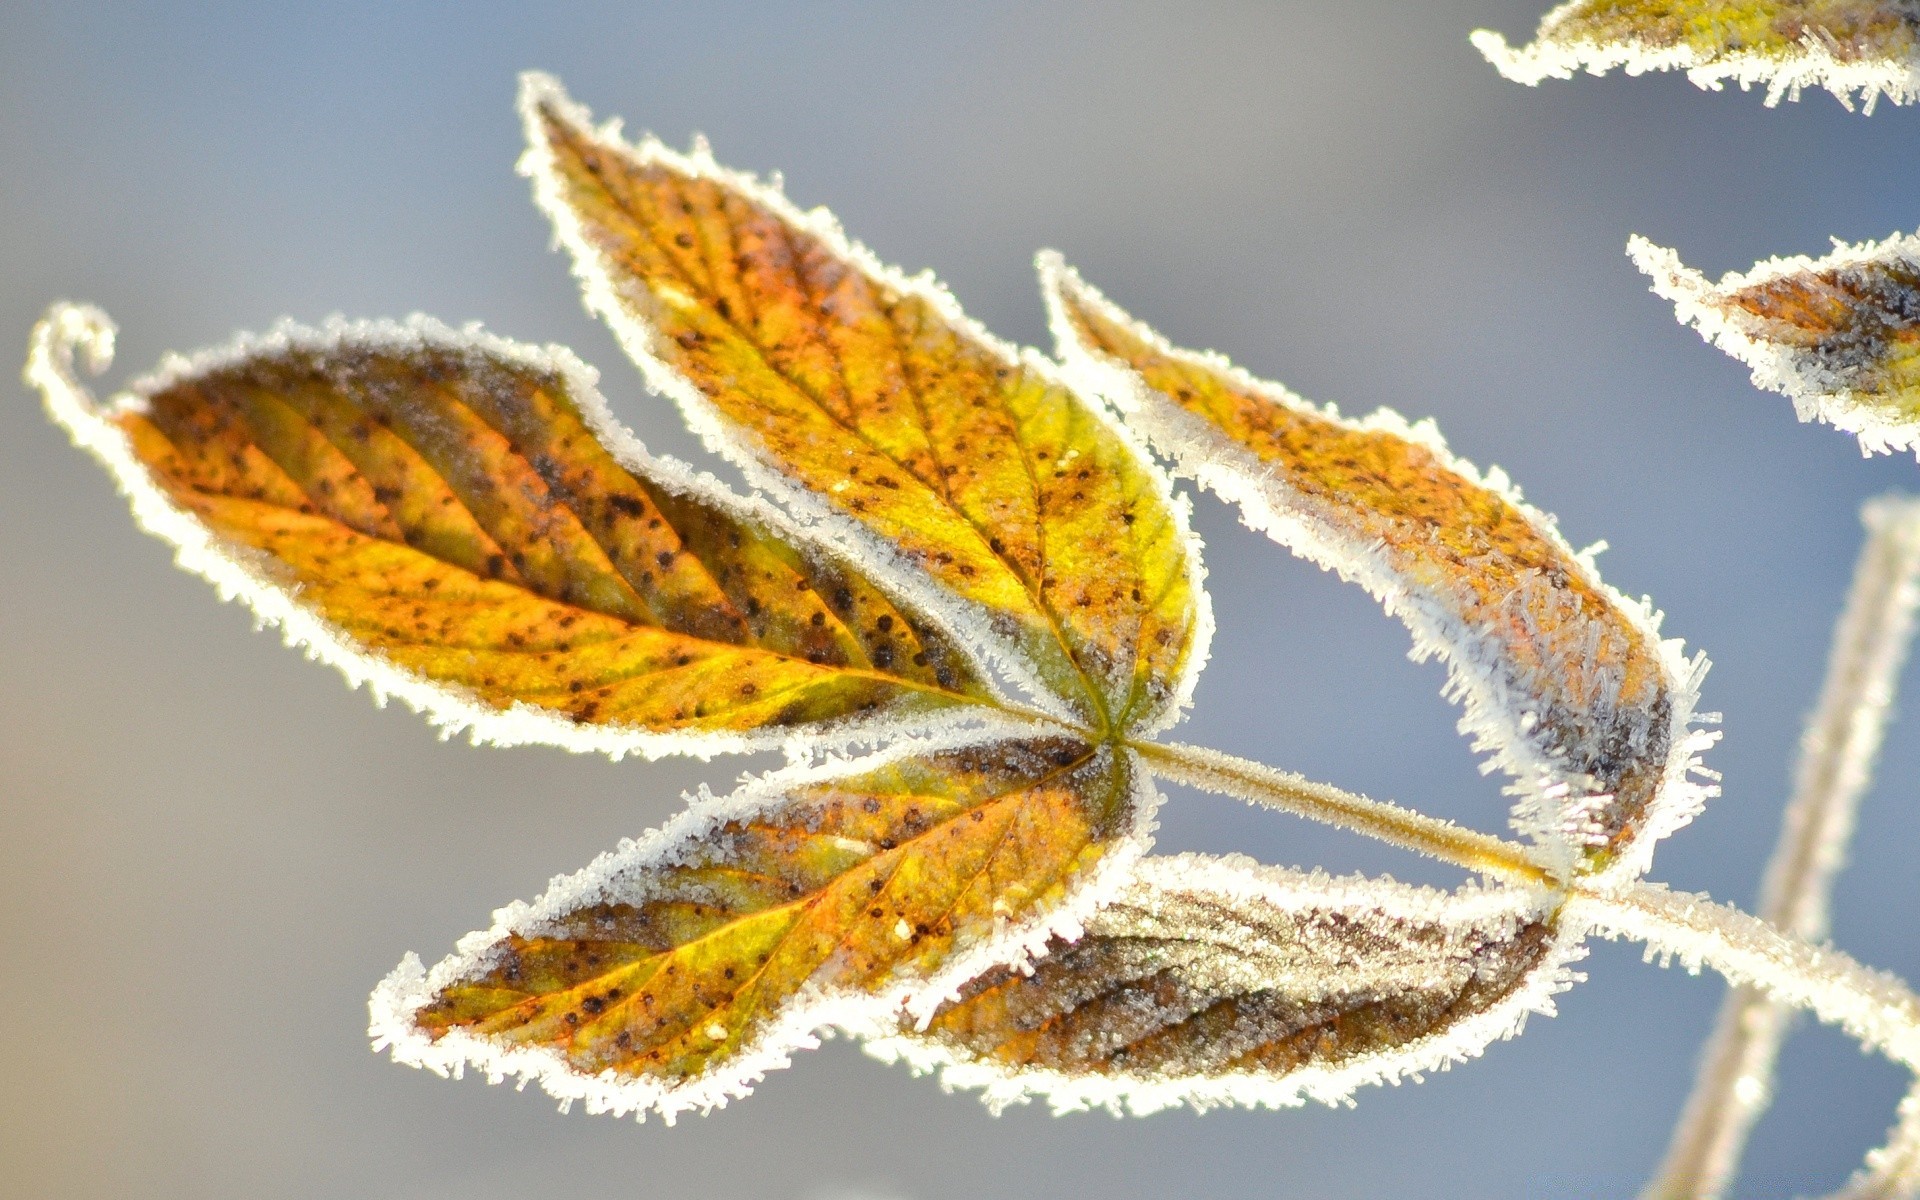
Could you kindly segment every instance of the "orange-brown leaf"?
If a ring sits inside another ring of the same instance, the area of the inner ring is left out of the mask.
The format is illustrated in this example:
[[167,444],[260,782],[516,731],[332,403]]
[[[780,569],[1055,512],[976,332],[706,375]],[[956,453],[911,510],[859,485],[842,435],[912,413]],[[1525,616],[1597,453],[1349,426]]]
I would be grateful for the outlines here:
[[1618,859],[1643,870],[1653,841],[1693,815],[1705,791],[1686,780],[1701,740],[1687,731],[1702,660],[1681,660],[1677,643],[1662,643],[1649,611],[1602,584],[1589,561],[1566,545],[1549,518],[1525,505],[1495,472],[1483,477],[1447,452],[1435,433],[1384,412],[1361,422],[1341,418],[1233,368],[1219,356],[1178,350],[1110,303],[1054,258],[1041,267],[1062,355],[1186,472],[1244,508],[1249,520],[1295,550],[1363,584],[1412,627],[1420,654],[1441,653],[1452,668],[1452,689],[1467,702],[1467,727],[1500,752],[1498,762],[1520,778],[1522,822],[1539,835],[1585,849],[1589,868]]
[[290,328],[195,362],[177,362],[105,411],[48,390],[57,414],[110,463],[152,527],[180,545],[183,558],[335,661],[452,723],[503,741],[542,740],[611,749],[706,751],[782,741],[793,732],[869,716],[992,701],[965,658],[925,620],[891,601],[855,569],[809,545],[766,506],[752,506],[676,465],[649,459],[606,411],[585,368],[563,352],[547,352],[417,321],[411,326],[340,326],[323,332]]
[[1798,256],[1771,259],[1713,282],[1682,263],[1675,253],[1635,236],[1628,253],[1654,281],[1652,289],[1675,304],[1677,317],[1751,368],[1754,385],[1787,393],[1802,421],[1823,420],[1856,435],[1864,453],[1920,450],[1920,236],[1898,234],[1883,241],[1836,245],[1820,259]]
[[1204,652],[1205,623],[1195,547],[1162,476],[1097,409],[1065,387],[1037,355],[1017,355],[964,318],[949,296],[923,280],[907,280],[847,243],[823,212],[803,216],[775,191],[716,166],[702,149],[683,157],[650,140],[634,147],[592,124],[549,80],[529,76],[522,100],[532,148],[524,165],[586,284],[591,305],[611,321],[657,387],[675,397],[718,449],[741,456],[798,501],[864,525],[856,544],[874,544],[986,614],[1023,666],[1024,682],[1054,696],[1095,727],[1156,727],[1172,720]]
[[1553,914],[1521,891],[1444,893],[1374,880],[1332,879],[1201,856],[1145,860],[1121,893],[1090,920],[1079,940],[1058,939],[1031,972],[995,968],[972,981],[919,1032],[910,1025],[871,1046],[876,1053],[942,1069],[948,1085],[984,1087],[994,1107],[1038,1094],[1060,1111],[1098,1105],[1144,1113],[1177,1104],[1296,1104],[1303,1098],[1342,1103],[1362,1084],[1392,1081],[1476,1054],[1490,1042],[1514,1034],[1528,1013],[1546,1008],[1578,941],[1557,935]]
[[869,763],[776,776],[701,808],[556,886],[532,907],[509,911],[497,927],[421,978],[417,963],[402,968],[376,998],[376,1029],[402,1059],[444,1069],[472,1060],[492,1072],[536,1074],[558,1096],[584,1096],[598,1108],[679,1110],[722,1103],[828,1023],[858,1028],[891,1022],[899,1004],[917,994],[933,997],[987,966],[1020,960],[1053,930],[1071,931],[1099,893],[1118,883],[1144,836],[1153,794],[1126,752],[1062,738],[987,741],[946,749],[909,749]]

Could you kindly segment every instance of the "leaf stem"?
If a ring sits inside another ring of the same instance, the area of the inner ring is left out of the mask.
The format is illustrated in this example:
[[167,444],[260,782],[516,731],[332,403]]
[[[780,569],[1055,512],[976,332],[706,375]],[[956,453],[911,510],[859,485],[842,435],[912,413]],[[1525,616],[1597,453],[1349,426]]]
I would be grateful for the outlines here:
[[[1702,895],[1676,893],[1659,884],[1599,885],[1588,879],[1562,880],[1531,848],[1219,752],[1180,744],[1132,742],[1131,746],[1163,778],[1338,826],[1514,883],[1557,888],[1566,896],[1561,919],[1596,935],[1642,941],[1652,954],[1678,959],[1690,970],[1711,966],[1736,986],[1763,997],[1759,1018],[1784,1023],[1787,1009],[1806,1009],[1920,1075],[1920,998],[1900,979],[1862,966],[1844,953]],[[1920,1084],[1918,1080],[1885,1147],[1868,1156],[1867,1165],[1836,1200],[1887,1200],[1911,1196],[1920,1177]],[[1750,1040],[1767,1035],[1757,1024],[1743,1030]],[[1693,1196],[1681,1186],[1672,1196]]]
[[1560,885],[1555,873],[1531,848],[1384,802],[1378,801],[1291,773],[1208,749],[1183,744],[1129,742],[1162,778],[1344,828],[1503,880],[1531,886]]
[[[1893,975],[1866,968],[1839,950],[1790,936],[1763,920],[1702,895],[1670,892],[1664,885],[1640,883],[1615,892],[1574,891],[1562,911],[1562,919],[1584,925],[1590,933],[1644,942],[1651,954],[1677,959],[1691,972],[1708,965],[1736,985],[1757,988],[1778,1004],[1808,1011],[1920,1075],[1920,997]],[[1887,1147],[1869,1156],[1867,1166],[1840,1196],[1850,1200],[1910,1195],[1908,1172],[1920,1155],[1920,1106],[1911,1095],[1901,1107],[1901,1121]]]
[[[1766,875],[1758,916],[1788,934],[1808,941],[1827,937],[1832,883],[1844,863],[1860,798],[1869,786],[1901,670],[1911,644],[1916,603],[1920,601],[1920,501],[1889,495],[1867,503],[1861,516],[1869,532],[1835,636],[1820,700],[1803,736],[1793,795]],[[1791,1023],[1791,1012],[1754,987],[1737,987],[1727,996],[1682,1116],[1658,1173],[1643,1193],[1643,1200],[1718,1200],[1731,1189],[1751,1127],[1768,1106],[1779,1047]],[[1920,1105],[1920,1090],[1909,1106]]]

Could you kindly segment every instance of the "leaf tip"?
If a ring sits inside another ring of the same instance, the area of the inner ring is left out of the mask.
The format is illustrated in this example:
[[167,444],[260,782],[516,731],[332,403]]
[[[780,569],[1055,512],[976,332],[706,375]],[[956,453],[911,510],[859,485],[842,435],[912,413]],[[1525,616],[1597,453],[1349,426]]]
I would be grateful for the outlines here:
[[1472,31],[1469,36],[1469,42],[1504,78],[1530,84],[1538,81],[1523,77],[1527,73],[1518,71],[1516,60],[1519,56],[1503,35],[1497,31],[1483,28]]
[[63,426],[73,430],[73,417],[94,415],[98,406],[76,369],[77,360],[83,362],[88,375],[98,375],[112,365],[117,327],[104,311],[96,306],[58,301],[49,307],[29,336],[29,353],[21,379],[40,393],[52,416]]
[[1708,287],[1704,276],[1683,263],[1675,250],[1661,246],[1640,234],[1632,234],[1628,240],[1626,253],[1637,269],[1652,280],[1651,290],[1663,298],[1676,301],[1682,298],[1695,299]]
[[558,77],[542,70],[525,70],[518,75],[517,107],[524,114],[537,113],[543,108],[568,106],[573,103]]

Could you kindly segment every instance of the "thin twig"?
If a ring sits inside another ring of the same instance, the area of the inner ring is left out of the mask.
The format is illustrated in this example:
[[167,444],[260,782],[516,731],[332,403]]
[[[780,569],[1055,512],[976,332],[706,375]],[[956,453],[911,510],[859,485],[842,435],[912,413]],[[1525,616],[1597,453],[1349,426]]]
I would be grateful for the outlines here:
[[[1783,931],[1810,942],[1827,937],[1832,885],[1845,860],[1860,798],[1869,785],[1913,632],[1916,601],[1920,601],[1920,500],[1889,496],[1868,503],[1861,515],[1869,533],[1834,640],[1820,701],[1803,736],[1793,795],[1766,875],[1759,916]],[[1703,1057],[1693,1090],[1658,1173],[1642,1194],[1644,1200],[1719,1200],[1732,1187],[1750,1130],[1770,1102],[1775,1062],[1792,1013],[1751,986],[1731,990]],[[1913,1123],[1911,1151],[1920,1152],[1920,1098],[1894,1138]],[[1886,1167],[1906,1172],[1893,1158],[1914,1159],[1903,1153],[1874,1164],[1876,1176]],[[1896,1193],[1849,1191],[1861,1197]]]
[[1177,744],[1138,742],[1130,744],[1160,777],[1341,827],[1506,881],[1533,886],[1557,884],[1550,868],[1528,847],[1388,803],[1381,802],[1291,773],[1208,749]]
[[1737,984],[1758,987],[1780,1004],[1812,1012],[1821,1021],[1839,1026],[1856,1039],[1920,1074],[1920,998],[1899,978],[1863,966],[1841,951],[1788,935],[1759,918],[1700,894],[1676,893],[1659,884],[1638,883],[1613,892],[1574,891],[1563,908],[1563,920],[1577,922],[1596,935],[1645,942],[1651,956],[1676,959],[1690,972],[1709,966]]

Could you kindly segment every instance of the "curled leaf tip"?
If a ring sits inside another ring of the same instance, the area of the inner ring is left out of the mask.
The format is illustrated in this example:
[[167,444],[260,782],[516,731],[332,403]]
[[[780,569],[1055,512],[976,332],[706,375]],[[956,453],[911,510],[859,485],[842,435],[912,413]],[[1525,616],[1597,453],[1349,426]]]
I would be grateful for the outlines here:
[[104,310],[92,305],[61,302],[50,305],[30,334],[28,358],[22,376],[24,382],[39,391],[62,425],[69,423],[61,414],[61,407],[76,405],[83,411],[95,407],[91,395],[75,369],[77,358],[89,375],[99,375],[110,367],[114,358],[117,327]]

